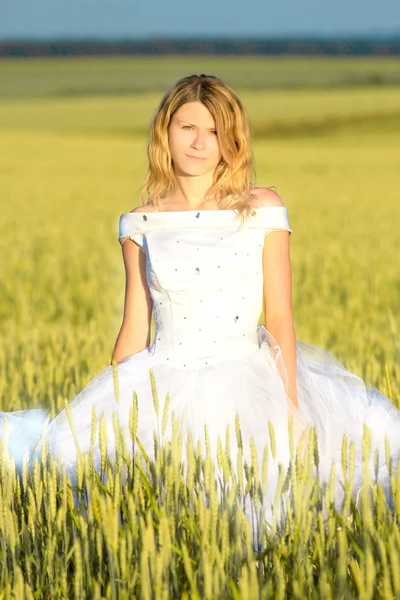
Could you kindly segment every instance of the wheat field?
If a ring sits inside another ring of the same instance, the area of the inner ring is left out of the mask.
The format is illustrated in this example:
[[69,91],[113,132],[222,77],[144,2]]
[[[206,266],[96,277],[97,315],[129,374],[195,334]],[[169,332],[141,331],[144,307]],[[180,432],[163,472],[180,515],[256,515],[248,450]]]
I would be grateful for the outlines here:
[[[242,508],[246,499],[257,511],[274,445],[273,433],[259,474],[253,463],[244,469],[241,482],[233,478],[227,440],[222,440],[218,466],[200,458],[195,448],[186,448],[190,470],[184,475],[178,461],[179,438],[161,444],[156,464],[147,464],[135,439],[137,415],[133,398],[129,440],[121,439],[115,461],[103,454],[101,474],[94,472],[90,456],[80,457],[76,488],[43,448],[41,462],[18,473],[5,451],[0,453],[0,591],[2,598],[283,598],[400,598],[400,476],[389,459],[393,506],[388,507],[382,490],[365,468],[362,492],[356,502],[350,491],[355,449],[344,440],[342,458],[346,486],[344,510],[339,514],[332,505],[333,483],[325,488],[317,486],[318,446],[314,438],[296,455],[294,447],[292,470],[283,474],[276,501],[285,505],[288,519],[264,525],[260,518],[256,539]],[[124,284],[122,254],[117,240],[119,215],[138,205],[137,192],[146,172],[146,132],[149,119],[166,84],[165,78],[200,71],[201,59],[187,60],[158,61],[82,59],[79,64],[64,60],[58,69],[54,61],[1,61],[0,70],[7,84],[0,100],[0,174],[1,178],[0,265],[0,411],[42,407],[53,417],[108,363],[122,319]],[[285,202],[292,230],[293,309],[297,339],[328,349],[347,368],[384,393],[400,408],[400,371],[399,174],[400,92],[391,61],[331,61],[323,62],[262,59],[239,61],[236,70],[223,61],[206,60],[203,70],[228,78],[244,102],[251,122],[257,186],[275,186]],[[218,502],[216,474],[219,470],[225,493],[224,502]],[[240,424],[230,435],[230,443],[240,443]],[[380,85],[369,84],[373,73],[381,73]],[[365,430],[364,453],[369,454],[370,435]],[[128,80],[131,67],[136,79]],[[94,82],[82,74],[92,73]]]

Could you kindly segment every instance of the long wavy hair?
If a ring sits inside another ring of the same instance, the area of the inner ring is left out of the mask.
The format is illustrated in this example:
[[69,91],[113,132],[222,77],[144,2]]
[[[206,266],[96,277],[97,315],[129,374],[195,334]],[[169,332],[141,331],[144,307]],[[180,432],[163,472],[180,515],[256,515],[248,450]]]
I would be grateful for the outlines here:
[[148,164],[148,172],[139,192],[140,201],[144,205],[151,204],[159,208],[160,200],[174,194],[177,184],[168,142],[168,129],[173,114],[185,103],[199,101],[208,109],[215,121],[221,155],[221,159],[214,171],[213,183],[206,193],[205,200],[215,199],[220,209],[234,209],[241,220],[241,226],[250,215],[253,209],[253,202],[256,197],[251,191],[251,178],[255,173],[252,154],[250,129],[244,107],[235,92],[220,79],[214,76],[202,74],[183,77],[166,91],[151,119],[147,150]]

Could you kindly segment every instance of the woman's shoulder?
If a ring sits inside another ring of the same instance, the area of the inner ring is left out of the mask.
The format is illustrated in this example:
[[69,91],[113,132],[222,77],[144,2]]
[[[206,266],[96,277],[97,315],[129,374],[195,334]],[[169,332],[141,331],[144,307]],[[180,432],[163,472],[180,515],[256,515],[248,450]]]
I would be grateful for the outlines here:
[[153,205],[149,204],[145,205],[144,205],[136,207],[129,212],[131,213],[135,213],[152,212],[154,209]]
[[[270,188],[260,187],[253,187],[251,191],[255,197],[254,208],[258,208],[266,206],[284,206],[283,202],[279,194]],[[156,206],[151,203],[150,203],[136,207],[129,212],[131,213],[156,212]]]
[[252,192],[256,197],[254,208],[258,208],[268,206],[279,206],[283,207],[284,205],[282,200],[278,193],[269,188],[261,187],[252,187]]

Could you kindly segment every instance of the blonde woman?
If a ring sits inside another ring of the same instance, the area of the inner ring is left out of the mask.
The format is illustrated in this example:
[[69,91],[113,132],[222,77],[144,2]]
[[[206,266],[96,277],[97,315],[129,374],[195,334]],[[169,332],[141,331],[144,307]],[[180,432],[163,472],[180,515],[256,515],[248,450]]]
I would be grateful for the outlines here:
[[[240,422],[244,459],[251,461],[250,442],[253,438],[260,463],[269,438],[269,422],[273,425],[276,441],[276,460],[269,463],[266,508],[272,503],[278,472],[277,463],[289,464],[288,421],[292,416],[296,441],[314,425],[318,433],[321,480],[328,480],[332,461],[337,461],[337,474],[341,474],[341,445],[344,432],[356,445],[355,494],[361,485],[361,444],[364,422],[372,429],[372,444],[380,449],[380,478],[387,483],[384,455],[384,437],[388,435],[394,456],[400,452],[400,413],[376,388],[366,387],[361,379],[344,368],[326,351],[295,339],[291,298],[292,286],[289,244],[291,231],[287,208],[278,194],[269,188],[252,186],[252,151],[247,116],[238,95],[220,79],[207,75],[192,75],[179,80],[165,93],[151,120],[148,148],[148,173],[140,191],[139,206],[119,217],[119,236],[126,273],[126,284],[123,320],[111,359],[117,363],[118,401],[115,395],[113,365],[107,366],[69,404],[81,452],[89,450],[92,408],[96,408],[97,426],[103,414],[106,420],[109,454],[115,451],[112,413],[116,411],[129,441],[129,416],[134,391],[139,401],[137,437],[150,459],[154,458],[153,432],[159,432],[167,394],[169,398],[169,415],[175,415],[185,443],[189,434],[205,453],[204,428],[207,424],[212,457],[216,461],[218,436],[225,445],[226,427],[230,427],[232,465],[236,469],[236,415]],[[34,451],[37,457],[46,436],[54,456],[59,455],[73,478],[77,450],[65,409],[47,426]],[[159,419],[154,409],[149,369],[153,371],[158,393]],[[94,445],[95,467],[100,468],[99,441]],[[153,313],[156,327],[154,339],[150,341],[150,326]],[[265,324],[257,326],[264,302]],[[171,419],[164,436],[171,436]],[[28,426],[31,412],[23,411]]]

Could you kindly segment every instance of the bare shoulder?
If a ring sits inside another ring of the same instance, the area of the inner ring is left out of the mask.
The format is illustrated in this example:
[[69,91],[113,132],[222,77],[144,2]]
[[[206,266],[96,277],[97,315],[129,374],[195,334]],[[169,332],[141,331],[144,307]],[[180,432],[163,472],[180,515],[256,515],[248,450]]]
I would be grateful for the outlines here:
[[152,211],[153,207],[150,205],[143,205],[135,208],[130,211],[132,213],[139,213],[148,212]]
[[256,201],[256,207],[273,206],[284,206],[283,202],[278,193],[269,188],[259,187],[253,187],[252,191],[256,196],[257,200]]

